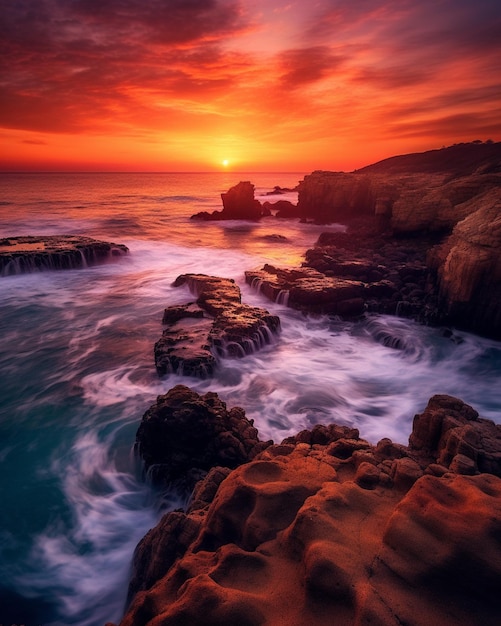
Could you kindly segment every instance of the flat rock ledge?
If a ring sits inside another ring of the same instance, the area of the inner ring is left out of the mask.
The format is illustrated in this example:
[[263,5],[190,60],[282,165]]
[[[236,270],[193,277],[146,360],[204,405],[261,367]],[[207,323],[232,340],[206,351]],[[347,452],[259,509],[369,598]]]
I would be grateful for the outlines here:
[[185,274],[178,277],[174,283],[175,286],[187,285],[193,293],[197,295],[197,300],[184,305],[168,307],[164,312],[163,323],[167,326],[154,348],[156,370],[160,376],[172,373],[203,378],[212,376],[216,367],[218,357],[243,357],[256,351],[273,342],[280,329],[280,319],[265,309],[250,306],[242,303],[240,290],[233,280],[200,274]]
[[0,276],[4,276],[49,270],[74,269],[105,263],[130,252],[125,245],[106,242],[82,236],[70,235],[56,235],[52,236],[29,236],[11,237],[0,239]]
[[[120,626],[198,624],[214,626],[302,626],[307,623],[317,626],[383,624],[387,626],[445,626],[498,625],[501,612],[499,585],[501,574],[501,426],[479,417],[475,409],[450,396],[433,396],[423,413],[416,415],[408,447],[383,439],[375,447],[360,437],[357,429],[337,425],[317,426],[265,449],[232,471],[226,466],[214,466],[195,488],[187,510],[168,513],[141,541],[135,553],[130,591],[131,603]],[[186,422],[197,418],[199,401],[193,396],[194,408],[184,404],[178,409]],[[219,411],[217,396],[210,394],[205,401]]]

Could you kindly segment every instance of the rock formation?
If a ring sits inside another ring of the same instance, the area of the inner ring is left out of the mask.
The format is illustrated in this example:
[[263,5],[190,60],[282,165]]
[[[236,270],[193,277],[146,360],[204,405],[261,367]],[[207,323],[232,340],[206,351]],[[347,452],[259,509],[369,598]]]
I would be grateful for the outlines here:
[[255,351],[270,343],[280,329],[280,319],[264,309],[250,306],[242,303],[240,290],[233,280],[198,274],[186,274],[178,277],[173,285],[177,286],[188,285],[197,296],[197,301],[183,306],[175,306],[167,308],[164,313],[163,322],[167,327],[154,348],[156,369],[159,375],[175,373],[205,378],[213,374],[218,356],[242,357]]
[[202,396],[181,384],[170,390],[167,394],[158,397],[156,403],[150,407],[143,417],[136,436],[136,447],[145,464],[145,470],[153,469],[153,479],[169,484],[179,482],[191,489],[202,474],[217,466],[233,468],[252,459],[270,444],[259,441],[257,430],[241,408],[235,407],[228,411],[225,403],[220,400],[216,394],[210,392]]
[[306,252],[303,267],[291,269],[280,269],[267,264],[260,270],[246,272],[246,281],[270,299],[307,312],[332,314],[347,317],[357,316],[366,311],[413,316],[427,322],[437,320],[436,295],[429,280],[429,271],[426,264],[427,253],[434,240],[430,238],[395,239],[378,234],[365,226],[345,232],[333,233],[323,233],[314,247]]
[[200,212],[190,218],[207,221],[216,220],[233,220],[233,219],[257,221],[263,216],[263,208],[260,202],[254,198],[254,185],[247,181],[241,181],[226,192],[221,194],[223,205],[223,210],[210,213],[206,212]]
[[[214,626],[254,625],[358,625],[367,624],[437,626],[483,624],[490,626],[499,624],[501,560],[501,427],[479,417],[474,409],[450,396],[434,396],[423,413],[416,416],[408,447],[384,439],[374,446],[360,438],[358,431],[341,425],[316,426],[267,449],[234,470],[214,467],[196,487],[188,510],[168,513],[140,543],[135,554],[130,606],[120,626],[203,624]],[[185,412],[175,405],[183,422],[198,414],[198,399],[194,397],[194,407]],[[218,407],[214,394],[209,394],[208,403]]]
[[98,264],[128,253],[128,249],[125,245],[105,242],[82,236],[70,235],[58,235],[54,236],[33,236],[11,237],[0,239],[0,276],[19,274],[37,271],[67,269],[74,269]]
[[463,325],[477,333],[489,335],[497,339],[501,339],[501,188],[489,190],[476,199],[476,211],[457,224],[452,233],[440,246],[430,252],[429,263],[436,273],[439,292],[440,304],[452,324]]
[[302,218],[320,223],[342,222],[365,216],[376,217],[381,228],[397,234],[410,234],[426,232],[450,233],[454,225],[478,208],[477,201],[489,189],[499,189],[501,185],[501,143],[473,143],[454,146],[434,151],[392,158],[351,173],[316,171],[305,177],[298,187],[298,210]]
[[[425,153],[395,157],[352,173],[315,171],[299,183],[298,210],[303,219],[322,223],[340,222],[348,225],[348,233],[323,235],[312,250],[307,251],[305,265],[324,275],[312,274],[303,267],[293,271],[267,267],[260,272],[248,273],[247,279],[275,301],[278,295],[291,306],[314,312],[319,311],[340,315],[355,315],[364,310],[411,315],[422,321],[452,325],[497,339],[501,338],[501,143],[476,142]],[[334,281],[359,281],[360,306],[339,307],[339,297],[323,298],[328,291],[331,295]],[[301,293],[310,292],[300,303],[292,295],[297,286]]]

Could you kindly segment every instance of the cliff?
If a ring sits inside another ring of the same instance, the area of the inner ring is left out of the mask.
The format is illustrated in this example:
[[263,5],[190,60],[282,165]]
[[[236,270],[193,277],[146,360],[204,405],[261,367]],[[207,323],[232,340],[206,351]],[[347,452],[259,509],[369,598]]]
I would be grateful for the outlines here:
[[120,626],[173,625],[202,623],[213,626],[257,625],[355,625],[370,624],[429,626],[498,624],[501,605],[498,588],[501,570],[501,427],[480,418],[473,408],[450,396],[434,396],[422,414],[416,415],[408,447],[383,439],[374,447],[360,437],[357,430],[335,425],[317,426],[255,455],[255,443],[250,449],[252,460],[231,471],[226,467],[215,467],[197,486],[187,510],[168,513],[140,543],[135,554],[131,590],[132,602]]
[[[320,238],[314,248],[306,253],[305,265],[317,271],[316,276],[303,269],[302,276],[277,268],[264,268],[259,272],[248,273],[248,282],[257,286],[273,300],[281,292],[292,306],[315,312],[356,316],[365,310],[409,314],[423,321],[453,325],[497,339],[501,338],[501,295],[499,218],[501,206],[501,143],[475,142],[423,153],[395,157],[351,173],[315,171],[300,182],[298,189],[298,211],[303,220],[324,223],[338,222],[349,226],[346,234],[330,234]],[[346,281],[359,281],[351,284],[353,296],[347,296]]]

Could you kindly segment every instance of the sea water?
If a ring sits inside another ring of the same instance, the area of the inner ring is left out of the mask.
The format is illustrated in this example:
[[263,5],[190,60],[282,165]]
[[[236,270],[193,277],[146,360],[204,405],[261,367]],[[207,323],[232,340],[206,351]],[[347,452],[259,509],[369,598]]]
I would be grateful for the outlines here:
[[[473,405],[483,416],[501,422],[501,344],[454,330],[447,338],[440,329],[421,326],[407,319],[374,315],[357,322],[307,316],[267,300],[244,282],[244,271],[261,267],[266,261],[282,267],[300,265],[304,251],[313,245],[321,231],[343,229],[342,225],[323,227],[270,217],[255,223],[242,221],[200,222],[188,219],[197,211],[221,209],[220,193],[241,180],[252,180],[260,200],[297,199],[294,192],[267,197],[275,185],[293,188],[303,174],[221,174],[0,174],[0,236],[59,234],[80,234],[128,245],[131,254],[104,265],[76,270],[43,272],[0,278],[0,624],[95,626],[120,619],[124,609],[132,555],[138,540],[170,509],[184,505],[180,494],[156,492],[144,479],[141,466],[131,451],[141,416],[158,396],[180,382],[202,393],[215,390],[229,406],[242,406],[259,430],[262,439],[280,440],[314,424],[334,422],[358,427],[362,436],[375,444],[382,436],[406,444],[415,413],[423,410],[431,394],[452,394]],[[221,359],[215,378],[202,380],[174,375],[159,379],[154,368],[153,345],[161,334],[163,308],[194,299],[186,287],[174,288],[171,284],[180,273],[199,272],[236,279],[246,303],[267,308],[281,318],[281,332],[270,346],[242,359]]]

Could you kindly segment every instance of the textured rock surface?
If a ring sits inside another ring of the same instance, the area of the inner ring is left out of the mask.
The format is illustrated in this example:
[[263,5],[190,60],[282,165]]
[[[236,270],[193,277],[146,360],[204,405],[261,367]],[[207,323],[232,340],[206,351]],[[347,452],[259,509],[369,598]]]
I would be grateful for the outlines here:
[[154,350],[156,367],[159,374],[177,373],[205,378],[212,375],[217,363],[216,356],[242,357],[259,349],[270,343],[280,328],[280,319],[264,309],[242,304],[240,290],[233,280],[198,274],[186,274],[178,277],[175,282],[175,286],[187,285],[198,296],[196,303],[170,307],[165,310],[163,320],[167,327],[155,345]]
[[429,262],[436,271],[441,305],[452,322],[482,334],[487,334],[501,340],[501,187],[486,192],[481,197],[476,199],[477,210],[456,225],[451,236],[447,238],[441,246],[431,252]]
[[125,245],[106,242],[97,240],[87,237],[72,235],[58,235],[54,236],[33,236],[11,237],[0,239],[0,276],[48,270],[73,269],[94,265],[105,262],[128,253],[128,249]]
[[426,256],[433,239],[393,239],[388,236],[379,235],[369,229],[360,228],[343,233],[322,233],[315,247],[306,252],[303,268],[281,269],[267,264],[260,270],[246,272],[246,281],[270,299],[304,311],[327,313],[347,317],[359,315],[366,311],[412,316],[424,321],[436,321],[437,315],[436,293],[429,281]]
[[501,187],[501,143],[471,143],[418,154],[395,157],[351,173],[315,171],[300,182],[298,189],[298,209],[301,217],[321,223],[342,222],[363,216],[375,216],[380,226],[397,234],[407,234],[425,232],[450,232],[454,225],[478,209],[478,199],[487,191]]
[[262,270],[250,271],[245,272],[247,283],[259,290],[271,300],[286,303],[293,308],[310,312],[321,313],[329,313],[341,315],[360,315],[364,310],[365,285],[359,281],[330,277],[311,268],[279,269],[267,264]]
[[299,186],[298,209],[303,218],[321,222],[342,222],[348,224],[348,232],[323,234],[313,249],[307,251],[305,264],[326,276],[298,276],[300,291],[311,290],[311,298],[302,297],[300,306],[292,297],[293,275],[274,268],[248,274],[248,282],[259,285],[264,294],[275,300],[279,297],[297,308],[343,315],[336,303],[319,305],[318,293],[328,293],[331,279],[360,281],[364,289],[357,297],[362,299],[362,307],[349,306],[346,314],[352,315],[364,310],[411,316],[421,321],[451,325],[497,339],[501,339],[501,143],[472,143],[426,153],[394,158],[349,174],[317,171],[305,177]]
[[257,431],[253,426],[253,422],[246,418],[244,410],[238,407],[227,410],[225,403],[220,400],[216,394],[210,392],[201,396],[185,386],[177,385],[166,394],[158,397],[156,402],[144,415],[136,436],[136,446],[147,470],[152,470],[154,478],[167,483],[182,481],[191,489],[202,471],[206,472],[214,466],[233,468],[251,459],[268,445],[259,441]]
[[162,624],[259,625],[357,625],[368,624],[434,626],[498,624],[501,606],[498,587],[501,574],[501,481],[498,467],[491,466],[495,473],[485,473],[477,463],[471,475],[460,474],[461,464],[453,462],[464,450],[461,443],[449,461],[451,434],[458,429],[454,440],[470,445],[475,433],[481,433],[476,440],[477,460],[481,451],[500,454],[500,427],[480,418],[473,409],[455,398],[435,395],[422,415],[416,416],[409,448],[384,439],[375,447],[360,438],[357,430],[337,425],[318,426],[261,452],[254,460],[229,473],[216,467],[197,487],[190,509],[167,514],[139,545],[135,558],[135,595],[121,626]]

